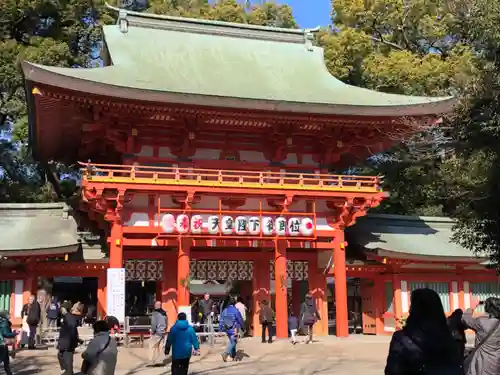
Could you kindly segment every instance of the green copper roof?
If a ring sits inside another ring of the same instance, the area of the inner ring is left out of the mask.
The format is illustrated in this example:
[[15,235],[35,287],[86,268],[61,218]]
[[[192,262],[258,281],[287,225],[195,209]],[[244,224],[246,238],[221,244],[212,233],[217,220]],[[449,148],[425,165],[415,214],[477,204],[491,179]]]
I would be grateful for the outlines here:
[[100,95],[161,103],[178,103],[252,109],[327,114],[370,116],[394,116],[435,114],[451,111],[455,99],[448,97],[415,97],[382,93],[347,85],[330,75],[324,63],[323,49],[311,45],[312,34],[306,30],[290,30],[152,15],[127,11],[120,16],[128,23],[127,32],[122,32],[118,25],[104,26],[104,34],[112,65],[103,68],[85,69],[60,68],[37,65],[25,61],[23,68],[27,80]]
[[[381,256],[403,259],[417,259],[443,258],[460,261],[470,260],[476,258],[470,251],[451,241],[454,220],[448,218],[438,217],[419,217],[392,215],[369,215],[359,219],[356,225],[348,229],[349,243],[353,242],[377,253]],[[486,258],[477,258],[478,263]]]
[[50,255],[76,252],[79,247],[79,240],[77,234],[77,224],[69,214],[69,208],[63,203],[50,203],[48,204],[0,204],[0,231],[1,235],[0,246],[0,255],[5,256],[40,255]]

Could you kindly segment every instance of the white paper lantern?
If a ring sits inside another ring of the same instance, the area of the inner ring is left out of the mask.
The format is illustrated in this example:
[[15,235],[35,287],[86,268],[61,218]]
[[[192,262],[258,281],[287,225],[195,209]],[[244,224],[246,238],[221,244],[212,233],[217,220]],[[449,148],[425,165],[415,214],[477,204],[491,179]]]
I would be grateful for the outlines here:
[[193,215],[191,218],[191,233],[198,234],[202,233],[203,225],[203,219],[201,215]]
[[300,235],[301,232],[300,231],[301,220],[298,218],[290,218],[288,221],[288,233],[292,236],[296,236]]
[[219,233],[220,223],[219,224],[220,218],[221,217],[213,215],[215,216],[210,216],[208,217],[207,228],[208,233],[212,234],[214,235]]
[[275,221],[275,230],[277,235],[280,236],[285,236],[287,231],[287,222],[285,218],[283,217],[278,217]]
[[248,218],[244,216],[237,216],[235,222],[235,232],[239,235],[244,235],[248,233]]
[[235,225],[234,220],[231,216],[223,216],[222,219],[222,233],[228,235],[233,234]]
[[261,230],[261,225],[260,218],[258,217],[250,217],[250,218],[248,221],[248,232],[252,235],[259,235]]
[[275,230],[275,226],[274,219],[270,217],[264,217],[262,220],[262,233],[267,236],[270,236],[274,234]]
[[301,220],[300,233],[305,236],[310,236],[313,234],[314,230],[314,223],[312,219],[308,218],[305,218]]
[[174,215],[170,214],[167,214],[163,216],[162,221],[162,225],[161,223],[162,228],[165,233],[172,233],[175,231],[176,227],[176,221]]
[[177,232],[183,234],[188,232],[190,227],[190,223],[189,216],[184,214],[180,214],[182,215],[178,215],[176,221]]

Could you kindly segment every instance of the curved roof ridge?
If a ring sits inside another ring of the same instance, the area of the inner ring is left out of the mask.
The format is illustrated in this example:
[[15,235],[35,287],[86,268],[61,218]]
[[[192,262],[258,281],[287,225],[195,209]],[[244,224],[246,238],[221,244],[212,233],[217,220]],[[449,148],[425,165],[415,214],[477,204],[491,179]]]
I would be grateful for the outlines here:
[[251,39],[270,39],[283,42],[305,42],[306,35],[316,32],[320,30],[319,26],[313,29],[295,29],[272,27],[220,21],[180,17],[133,11],[112,6],[105,2],[107,8],[120,13],[129,21],[130,26],[138,27],[155,28],[165,30],[182,31],[200,33],[220,34],[227,36],[245,37]]

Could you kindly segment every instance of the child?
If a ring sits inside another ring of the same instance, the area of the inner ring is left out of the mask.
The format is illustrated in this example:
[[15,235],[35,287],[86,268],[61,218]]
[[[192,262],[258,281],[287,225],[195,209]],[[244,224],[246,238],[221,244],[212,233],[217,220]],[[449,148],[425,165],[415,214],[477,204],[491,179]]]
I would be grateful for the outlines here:
[[0,313],[0,363],[3,362],[3,366],[5,371],[7,375],[12,375],[12,372],[10,366],[9,354],[8,345],[13,344],[14,339],[18,333],[12,331],[12,325],[8,312],[4,311]]
[[297,343],[296,336],[298,328],[298,320],[294,315],[293,311],[291,311],[289,316],[288,319],[288,326],[291,336],[293,346],[294,345]]

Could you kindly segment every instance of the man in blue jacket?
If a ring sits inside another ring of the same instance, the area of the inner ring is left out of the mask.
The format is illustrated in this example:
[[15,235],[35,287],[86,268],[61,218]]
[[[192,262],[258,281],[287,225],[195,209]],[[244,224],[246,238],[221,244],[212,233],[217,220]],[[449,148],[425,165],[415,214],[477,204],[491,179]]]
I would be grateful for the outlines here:
[[238,332],[244,327],[244,323],[242,315],[239,311],[235,306],[235,300],[231,297],[229,300],[227,307],[223,310],[219,324],[219,330],[226,333],[228,337],[228,345],[226,351],[222,354],[222,358],[225,363],[229,356],[235,361],[237,351],[236,351]]
[[187,321],[187,317],[185,313],[178,313],[178,319],[170,331],[167,337],[167,341],[165,347],[165,354],[168,356],[172,347],[172,352],[171,375],[187,375],[189,366],[190,359],[194,351],[194,355],[199,355],[199,344],[197,336],[194,330]]

